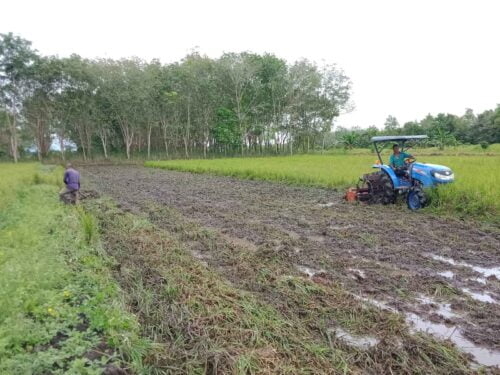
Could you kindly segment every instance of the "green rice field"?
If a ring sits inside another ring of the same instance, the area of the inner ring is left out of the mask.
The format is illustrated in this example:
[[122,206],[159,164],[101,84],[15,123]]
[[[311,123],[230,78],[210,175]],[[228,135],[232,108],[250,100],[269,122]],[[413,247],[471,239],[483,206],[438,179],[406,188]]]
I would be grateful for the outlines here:
[[[154,161],[146,162],[145,166],[174,170],[230,176],[247,179],[277,181],[285,183],[299,184],[331,188],[345,188],[356,183],[360,176],[371,171],[377,155],[366,150],[354,150],[350,152],[321,155],[302,155],[273,157],[239,158]],[[500,154],[493,149],[483,153],[479,148],[452,149],[447,152],[439,152],[427,150],[412,151],[419,161],[444,165],[450,167],[454,171],[456,179],[454,184],[440,187],[432,193],[432,203],[429,209],[444,213],[452,213],[462,216],[480,217],[497,221],[500,204]],[[389,155],[385,151],[383,157],[386,161]]]

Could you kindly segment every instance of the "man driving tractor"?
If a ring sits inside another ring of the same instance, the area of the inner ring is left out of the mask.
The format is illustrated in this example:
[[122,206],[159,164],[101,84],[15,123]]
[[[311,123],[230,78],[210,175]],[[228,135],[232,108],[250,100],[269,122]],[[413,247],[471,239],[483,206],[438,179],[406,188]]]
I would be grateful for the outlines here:
[[393,154],[390,156],[389,163],[395,172],[397,176],[405,176],[407,171],[407,166],[405,160],[413,157],[412,155],[405,152],[401,152],[398,144],[393,144]]

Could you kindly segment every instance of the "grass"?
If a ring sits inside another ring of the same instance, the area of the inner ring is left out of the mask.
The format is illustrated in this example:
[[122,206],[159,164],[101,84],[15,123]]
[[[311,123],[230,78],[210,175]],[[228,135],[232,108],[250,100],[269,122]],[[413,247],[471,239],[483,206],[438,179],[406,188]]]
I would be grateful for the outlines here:
[[[410,335],[401,316],[364,305],[336,284],[321,285],[302,276],[276,253],[267,249],[253,253],[243,246],[232,244],[215,232],[203,228],[185,219],[173,209],[152,205],[148,211],[148,219],[120,211],[111,201],[101,200],[87,203],[89,210],[97,216],[101,225],[101,236],[108,251],[120,265],[121,269],[117,276],[121,286],[126,292],[127,302],[138,316],[142,334],[154,340],[159,348],[147,358],[147,365],[159,369],[159,373],[186,374],[220,373],[227,374],[350,374],[371,372],[412,373],[468,373],[467,359],[448,343],[438,341],[427,335]],[[358,350],[333,337],[328,329],[333,326],[341,326],[354,333],[370,333],[385,338],[378,346],[368,351]],[[206,266],[191,255],[187,246],[192,246],[205,254],[211,254],[223,269],[214,265]]]
[[[143,352],[149,345],[137,337],[138,327],[134,316],[125,311],[119,288],[110,276],[111,260],[103,254],[95,228],[95,219],[83,210],[61,204],[58,200],[58,185],[62,175],[60,168],[42,166],[34,164],[0,165],[0,374],[39,374],[43,373],[60,374],[99,374],[112,364],[124,367],[126,362],[132,362],[131,369],[141,369],[141,355],[136,352]],[[91,360],[93,350],[107,350],[107,354]]]
[[[354,150],[350,152],[321,155],[301,155],[285,157],[233,158],[206,160],[191,160],[147,161],[145,166],[174,170],[230,176],[254,180],[264,180],[331,188],[345,188],[356,183],[361,175],[372,171],[371,166],[376,159],[375,155],[366,151]],[[500,174],[495,172],[500,164],[500,153],[495,152],[499,145],[492,145],[488,150],[482,150],[478,145],[460,149],[449,150],[445,152],[422,150],[413,151],[419,160],[448,166],[454,170],[456,178],[455,184],[441,186],[433,192],[430,210],[442,214],[453,214],[463,217],[471,217],[489,220],[496,222],[500,221],[499,215],[500,205]],[[383,157],[388,158],[387,151]],[[420,151],[424,154],[419,157]]]

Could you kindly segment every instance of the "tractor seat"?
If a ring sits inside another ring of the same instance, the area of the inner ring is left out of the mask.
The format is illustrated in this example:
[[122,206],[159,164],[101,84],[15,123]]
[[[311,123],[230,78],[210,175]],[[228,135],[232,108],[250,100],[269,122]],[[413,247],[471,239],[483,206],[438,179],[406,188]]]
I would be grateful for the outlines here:
[[404,167],[395,167],[397,168],[393,168],[394,172],[395,172],[396,176],[401,177],[408,177],[408,168]]

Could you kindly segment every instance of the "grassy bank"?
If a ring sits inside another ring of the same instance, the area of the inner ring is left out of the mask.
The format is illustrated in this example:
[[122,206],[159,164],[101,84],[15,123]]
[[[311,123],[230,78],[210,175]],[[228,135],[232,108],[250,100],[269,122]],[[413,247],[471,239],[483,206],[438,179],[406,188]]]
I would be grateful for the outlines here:
[[57,195],[62,169],[35,164],[0,164],[0,286],[0,374],[60,374],[64,373],[101,374],[103,370],[122,367],[141,369],[141,352],[147,345],[137,337],[138,327],[134,317],[125,311],[117,285],[110,276],[111,260],[102,253],[95,219],[80,208],[65,206],[60,203]]
[[[230,176],[247,179],[267,180],[332,188],[344,188],[355,183],[362,174],[372,171],[371,166],[376,159],[373,154],[365,153],[348,153],[344,154],[320,155],[302,155],[287,157],[241,158],[203,160],[147,161],[145,166],[174,170]],[[432,205],[430,209],[440,213],[452,213],[460,216],[481,218],[498,221],[500,202],[497,198],[500,194],[500,175],[494,172],[500,163],[500,155],[484,155],[434,155],[422,156],[420,160],[431,163],[446,165],[455,170],[456,182],[452,185],[440,187],[433,195]]]

